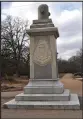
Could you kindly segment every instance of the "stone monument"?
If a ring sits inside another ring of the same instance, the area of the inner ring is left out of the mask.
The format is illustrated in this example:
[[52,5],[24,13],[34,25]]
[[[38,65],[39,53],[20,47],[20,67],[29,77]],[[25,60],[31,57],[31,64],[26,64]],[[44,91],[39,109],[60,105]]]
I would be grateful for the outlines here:
[[20,108],[37,109],[79,109],[80,107],[80,106],[77,94],[71,94],[69,90],[68,89],[64,89],[64,86],[60,81],[58,77],[57,64],[57,51],[56,40],[59,36],[59,34],[58,30],[54,25],[51,19],[49,19],[50,14],[48,8],[49,7],[45,4],[43,4],[38,7],[38,20],[33,20],[33,24],[31,25],[29,30],[27,30],[28,35],[29,33],[30,39],[30,79],[28,85],[27,84],[24,88],[24,93],[17,95],[14,97],[16,98],[4,104],[5,107],[10,108]]

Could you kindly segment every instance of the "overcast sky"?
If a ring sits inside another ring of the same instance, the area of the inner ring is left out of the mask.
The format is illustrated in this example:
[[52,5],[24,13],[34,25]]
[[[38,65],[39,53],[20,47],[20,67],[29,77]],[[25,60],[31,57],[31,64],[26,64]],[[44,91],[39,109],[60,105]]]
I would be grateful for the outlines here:
[[5,19],[7,13],[8,16],[9,15],[21,17],[23,19],[29,20],[30,25],[31,24],[33,19],[34,20],[37,19],[37,9],[39,5],[43,3],[48,5],[49,7],[49,12],[51,13],[50,17],[52,20],[55,26],[58,27],[59,32],[60,36],[57,40],[57,47],[59,55],[62,59],[67,59],[76,54],[76,50],[77,51],[82,48],[82,3],[80,2],[2,2],[2,11],[1,9],[2,15],[1,14],[2,19]]

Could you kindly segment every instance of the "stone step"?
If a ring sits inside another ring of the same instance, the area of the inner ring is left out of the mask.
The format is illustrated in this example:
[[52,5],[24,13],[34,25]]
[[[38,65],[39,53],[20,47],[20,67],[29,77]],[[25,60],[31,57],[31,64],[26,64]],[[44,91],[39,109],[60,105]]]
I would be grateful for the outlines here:
[[18,101],[52,101],[50,100],[59,101],[68,101],[70,98],[70,92],[67,88],[66,90],[65,88],[64,93],[60,94],[26,94],[22,93],[18,95],[15,96],[15,100]]
[[8,102],[3,105],[5,109],[6,108],[18,108],[33,109],[80,109],[80,105],[79,100],[77,94],[71,94],[70,97],[70,101],[15,101],[15,99],[12,100]]

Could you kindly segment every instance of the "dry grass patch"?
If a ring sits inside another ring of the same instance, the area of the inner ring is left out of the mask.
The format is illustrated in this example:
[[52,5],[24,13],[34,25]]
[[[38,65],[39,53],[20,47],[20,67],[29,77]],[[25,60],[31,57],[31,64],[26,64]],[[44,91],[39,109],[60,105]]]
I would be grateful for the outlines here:
[[[13,78],[9,77],[8,78],[9,79],[5,79],[4,77],[2,80],[1,87],[1,91],[12,91],[19,90],[23,90],[24,86],[27,85],[29,80],[27,79],[17,78],[11,77]],[[12,80],[7,80],[10,79]]]

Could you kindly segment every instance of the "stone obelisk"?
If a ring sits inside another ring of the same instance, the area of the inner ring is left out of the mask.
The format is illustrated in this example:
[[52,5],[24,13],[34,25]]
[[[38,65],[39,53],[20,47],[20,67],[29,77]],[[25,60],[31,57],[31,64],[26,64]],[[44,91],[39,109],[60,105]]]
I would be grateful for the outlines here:
[[77,94],[70,94],[70,92],[68,89],[64,89],[64,86],[60,81],[58,77],[57,64],[57,53],[56,40],[59,36],[58,30],[54,25],[51,19],[49,19],[50,14],[48,8],[49,7],[45,4],[43,4],[38,7],[38,20],[33,20],[33,24],[31,25],[29,30],[27,30],[28,35],[29,33],[30,39],[30,79],[28,85],[27,84],[24,88],[24,93],[17,95],[14,97],[16,98],[4,104],[5,107],[10,108],[16,108],[41,109],[79,109],[80,107],[80,106]]

